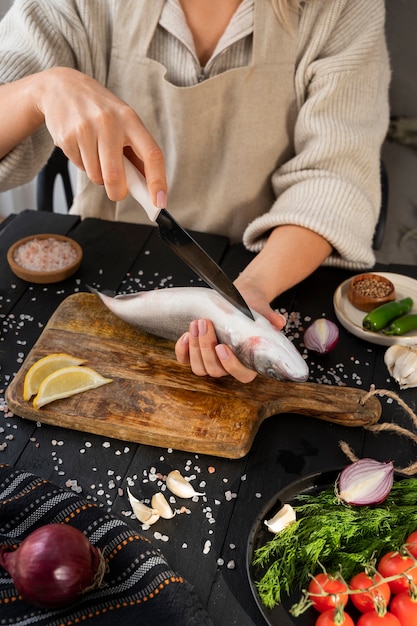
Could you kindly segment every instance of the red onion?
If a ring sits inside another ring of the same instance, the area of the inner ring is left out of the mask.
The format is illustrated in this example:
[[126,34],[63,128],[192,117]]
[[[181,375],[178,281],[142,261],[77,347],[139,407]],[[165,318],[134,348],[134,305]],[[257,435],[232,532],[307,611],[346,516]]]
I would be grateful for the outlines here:
[[339,330],[337,325],[333,322],[324,318],[319,318],[312,323],[304,332],[304,344],[308,350],[313,350],[319,353],[323,354],[333,349],[337,344],[339,336]]
[[93,546],[82,532],[71,526],[64,524],[49,524],[34,530],[16,549],[4,544],[0,545],[0,564],[11,576],[18,592],[27,601],[36,606],[46,608],[55,608],[67,605],[75,601],[85,592],[100,586],[106,569],[105,560],[100,550]]
[[339,476],[336,482],[336,492],[339,498],[349,504],[361,506],[376,504],[383,502],[389,494],[393,485],[394,475],[394,467],[392,462],[379,462],[369,458],[365,458],[351,464],[344,469]]

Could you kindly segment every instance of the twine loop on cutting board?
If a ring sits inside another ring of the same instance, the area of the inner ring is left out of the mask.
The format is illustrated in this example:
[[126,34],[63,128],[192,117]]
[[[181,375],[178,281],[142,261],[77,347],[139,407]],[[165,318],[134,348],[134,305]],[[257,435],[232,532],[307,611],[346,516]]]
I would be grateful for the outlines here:
[[[404,410],[406,414],[410,417],[412,424],[417,432],[417,415],[402,399],[399,395],[392,391],[383,389],[377,389],[372,384],[370,390],[359,402],[364,405],[371,396],[379,395],[388,397],[396,401]],[[417,444],[417,433],[407,428],[402,427],[395,423],[377,423],[364,426],[366,430],[376,433],[387,431],[392,432],[400,436],[404,436]],[[341,449],[352,463],[359,460],[354,452],[348,443],[340,440],[339,444]],[[417,473],[417,461],[404,468],[400,468],[394,467],[395,472],[409,476]]]

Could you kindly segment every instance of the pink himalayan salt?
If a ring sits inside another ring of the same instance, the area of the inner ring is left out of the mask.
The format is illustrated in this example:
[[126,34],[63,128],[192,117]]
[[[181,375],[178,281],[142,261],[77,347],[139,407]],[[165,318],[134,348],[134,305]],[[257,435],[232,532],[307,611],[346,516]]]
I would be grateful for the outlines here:
[[39,239],[35,238],[21,245],[15,250],[13,258],[16,263],[27,270],[41,272],[48,272],[60,270],[70,265],[76,261],[77,255],[76,249],[69,242],[58,240],[52,237],[44,239]]

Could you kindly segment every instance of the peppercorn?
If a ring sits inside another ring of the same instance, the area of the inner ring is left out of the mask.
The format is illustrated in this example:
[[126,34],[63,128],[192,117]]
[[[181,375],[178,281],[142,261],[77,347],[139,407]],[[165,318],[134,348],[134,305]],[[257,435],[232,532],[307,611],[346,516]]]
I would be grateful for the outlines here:
[[390,283],[386,283],[372,278],[364,278],[355,282],[353,287],[356,292],[362,296],[367,297],[378,298],[382,298],[388,295],[392,292],[392,287]]

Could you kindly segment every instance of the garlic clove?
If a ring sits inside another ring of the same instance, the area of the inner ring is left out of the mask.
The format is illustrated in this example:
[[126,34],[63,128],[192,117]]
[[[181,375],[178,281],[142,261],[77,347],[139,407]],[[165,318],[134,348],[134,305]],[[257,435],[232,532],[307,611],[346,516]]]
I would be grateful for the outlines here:
[[133,511],[135,515],[140,522],[148,525],[152,525],[157,522],[160,517],[159,512],[155,509],[148,506],[144,503],[133,496],[129,489],[127,489],[129,500]]
[[169,490],[175,495],[182,498],[191,498],[195,496],[202,496],[206,494],[197,492],[188,480],[182,476],[178,470],[172,470],[168,475],[166,479],[166,484]]
[[384,360],[390,374],[399,385],[401,390],[417,386],[417,346],[411,346],[398,344],[394,344],[385,351]]
[[402,346],[399,344],[393,344],[385,351],[384,358],[384,362],[388,369],[391,375],[391,373],[394,365],[397,358],[402,352]]
[[270,519],[264,522],[270,532],[272,532],[276,534],[282,531],[286,527],[293,522],[296,521],[296,514],[292,506],[288,504],[284,504],[275,515]]
[[393,368],[393,376],[400,384],[404,384],[410,376],[412,376],[417,370],[417,362],[412,353],[408,352],[407,353],[403,352],[396,361]]
[[151,501],[151,505],[153,509],[157,511],[162,518],[166,519],[170,519],[174,517],[175,513],[166,499],[164,495],[160,492],[153,494]]

